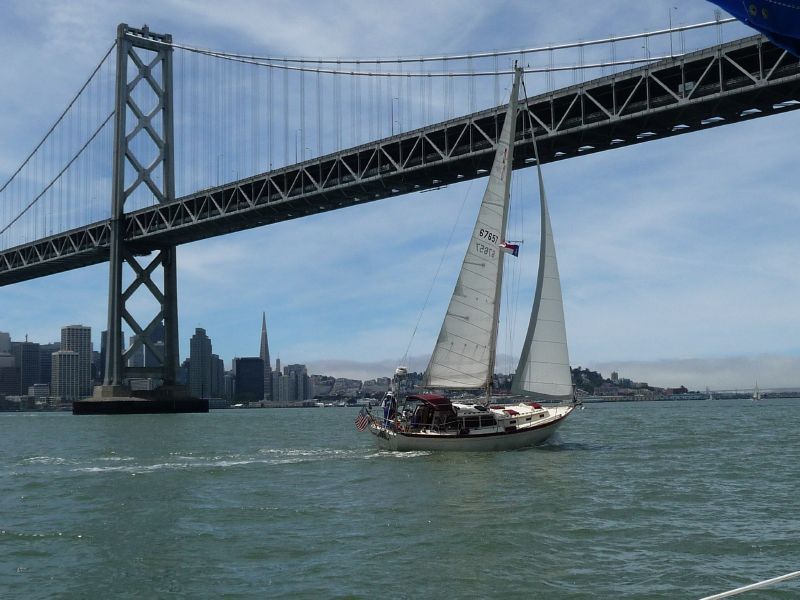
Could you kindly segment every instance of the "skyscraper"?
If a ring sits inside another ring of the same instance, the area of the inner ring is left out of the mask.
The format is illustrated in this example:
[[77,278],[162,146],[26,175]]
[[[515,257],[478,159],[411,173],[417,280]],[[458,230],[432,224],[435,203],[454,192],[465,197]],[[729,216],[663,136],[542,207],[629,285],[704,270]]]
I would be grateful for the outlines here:
[[302,364],[292,364],[284,367],[284,376],[289,379],[288,386],[289,401],[300,401],[311,398],[310,389],[311,388],[306,366]]
[[210,364],[210,391],[209,398],[220,398],[224,390],[224,361],[216,354],[212,354]]
[[26,341],[24,342],[12,342],[11,347],[19,377],[19,388],[18,393],[25,396],[29,387],[36,383],[40,383],[40,344]]
[[264,396],[264,366],[261,358],[255,357],[244,357],[242,358],[234,358],[233,363],[233,373],[235,377],[235,400],[238,402],[256,402],[261,400]]
[[0,353],[11,353],[11,343],[10,334],[6,332],[0,332]]
[[6,352],[0,352],[0,399],[10,396],[14,396],[19,394],[19,374],[16,367],[15,358],[10,354]]
[[80,355],[77,351],[61,350],[52,354],[51,394],[63,402],[71,402],[81,398],[79,375],[80,375]]
[[272,389],[272,373],[267,333],[266,324],[265,312],[262,312],[262,324],[261,335],[260,354],[259,356],[263,363],[263,400],[268,401],[273,400]]
[[40,345],[40,373],[38,383],[47,384],[51,384],[52,362],[52,354],[61,349],[59,341],[54,343],[44,344]]
[[[127,366],[133,368],[139,368],[144,367],[144,353],[145,347],[141,346],[129,355],[127,362]],[[130,349],[138,342],[138,336],[134,334],[130,339]]]
[[205,328],[196,328],[195,332],[190,341],[189,380],[189,391],[191,396],[197,398],[207,398],[212,396],[211,383],[211,362],[212,350],[211,341],[206,334]]
[[92,392],[91,369],[92,352],[91,335],[91,327],[80,325],[70,325],[62,328],[61,333],[61,351],[72,351],[78,353],[78,371],[77,375],[78,385],[78,394],[82,397],[89,396]]
[[[151,331],[149,338],[150,342],[159,350],[162,357],[164,353],[165,328],[163,323],[157,323]],[[160,367],[162,363],[157,357],[155,353],[148,347],[145,345],[141,348],[142,358],[142,366],[149,367]]]

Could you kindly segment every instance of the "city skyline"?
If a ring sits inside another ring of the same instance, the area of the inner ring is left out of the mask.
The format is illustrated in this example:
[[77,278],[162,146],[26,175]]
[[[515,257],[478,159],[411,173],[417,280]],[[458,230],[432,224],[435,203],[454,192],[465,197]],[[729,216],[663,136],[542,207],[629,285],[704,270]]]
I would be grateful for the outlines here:
[[[562,274],[571,363],[608,373],[613,369],[649,383],[715,389],[751,386],[755,380],[777,387],[796,386],[800,363],[800,327],[792,301],[800,286],[794,262],[800,247],[793,230],[799,215],[790,173],[799,113],[789,113],[546,165],[544,171]],[[181,358],[188,356],[191,331],[204,326],[228,368],[234,355],[256,356],[257,342],[241,343],[263,309],[270,320],[271,354],[306,363],[310,371],[342,375],[389,376],[404,354],[438,263],[445,258],[409,355],[410,368],[421,369],[432,347],[474,214],[485,183],[479,180],[428,193],[413,194],[183,246],[178,248]],[[268,17],[256,3],[240,3],[238,12],[201,5],[187,9],[171,2],[112,9],[87,3],[27,5],[12,2],[0,31],[9,75],[28,63],[32,74],[17,75],[19,86],[0,92],[7,115],[0,116],[0,180],[8,176],[106,48],[117,22],[148,23],[153,30],[171,32],[177,40],[218,48],[276,54],[343,56],[432,54],[588,39],[665,27],[668,14],[681,23],[712,19],[714,7],[705,2],[656,2],[597,7],[569,1],[556,15],[542,3],[472,3],[467,22],[452,23],[456,3],[444,2],[421,24],[414,17],[420,5],[389,6],[391,27],[381,24],[387,15],[362,16],[358,26],[371,34],[354,36],[346,23],[335,31],[324,28],[332,9],[312,3],[291,10],[281,5],[272,7],[274,37],[265,42],[256,23]],[[3,288],[0,300],[0,330],[42,341],[66,321],[89,324],[97,334],[106,327],[107,264]],[[536,269],[537,223],[528,209],[525,240],[520,257],[521,297],[530,296]],[[498,368],[507,373],[520,340],[510,333],[502,348]],[[514,197],[534,190],[531,171],[515,172]],[[60,26],[76,19],[86,24],[79,48]],[[578,31],[569,16],[570,7],[588,14]],[[529,305],[505,320],[526,323]]]
[[[224,359],[212,351],[212,341],[204,328],[197,328],[187,344],[187,355],[181,362],[179,377],[187,386],[187,391],[196,396],[224,397],[231,401],[240,393],[229,389],[228,377],[238,382],[237,362],[247,367],[248,391],[255,381],[252,361],[259,361],[263,375],[261,399],[268,401],[284,402],[289,389],[283,389],[281,379],[300,368],[305,378],[327,378],[338,381],[366,383],[391,379],[381,373],[392,371],[394,363],[389,361],[375,361],[375,371],[359,372],[363,365],[339,364],[335,361],[321,361],[309,367],[302,362],[281,366],[281,358],[276,356],[274,369],[270,359],[265,313],[262,312],[262,322],[259,357],[236,352],[227,364]],[[69,368],[77,373],[70,376],[67,386],[70,391],[65,396],[76,399],[88,394],[77,391],[87,387],[79,383],[77,374],[80,355],[85,365],[87,348],[85,341],[90,338],[91,329],[82,325],[66,325],[61,328],[61,342],[43,344],[32,340],[16,340],[6,332],[0,331],[0,359],[7,356],[17,363],[15,368],[20,369],[22,363],[31,363],[22,354],[27,351],[34,352],[40,372],[42,376],[18,372],[14,388],[22,394],[33,385],[50,386],[50,395],[59,396],[65,383],[56,381],[58,371],[63,379],[63,366],[59,369],[58,361],[71,360]],[[629,374],[636,369],[625,371],[631,365],[621,362],[604,364],[591,367],[607,380],[612,380],[621,372],[625,379],[642,382],[665,389],[684,387],[697,391],[705,390],[732,392],[751,389],[750,385],[734,386],[729,388],[694,385],[685,386],[685,382],[692,380],[692,369],[698,369],[694,361],[676,360],[670,365],[672,378],[668,383],[654,383],[648,378],[634,377]],[[96,374],[95,383],[102,381],[102,352],[90,341],[91,362]],[[421,374],[425,369],[428,357],[408,357],[407,365],[410,373]],[[756,359],[741,359],[733,366],[724,366],[730,369],[746,369],[748,360]],[[762,382],[761,389],[800,389],[800,386],[765,386]],[[44,359],[52,353],[53,381],[49,380],[50,360],[45,368]],[[512,364],[512,356],[498,355],[498,364]],[[513,371],[496,370],[495,375],[501,378],[512,377]],[[350,376],[330,374],[342,369],[348,370]],[[0,372],[0,388],[9,383]],[[572,365],[573,369],[587,368],[580,365]],[[195,361],[191,360],[193,352],[198,354]],[[151,389],[147,385],[135,389]],[[133,363],[137,358],[133,357],[128,360]],[[277,394],[285,395],[282,401]],[[101,331],[101,340],[106,332]],[[6,366],[0,361],[0,367]]]

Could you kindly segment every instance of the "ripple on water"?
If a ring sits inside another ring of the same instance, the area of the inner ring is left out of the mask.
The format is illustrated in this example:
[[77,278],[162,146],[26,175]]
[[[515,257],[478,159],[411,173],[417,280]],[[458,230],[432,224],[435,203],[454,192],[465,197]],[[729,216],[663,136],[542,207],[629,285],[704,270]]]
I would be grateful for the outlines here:
[[[352,411],[247,411],[164,418],[156,416],[131,419],[7,418],[0,444],[4,462],[0,467],[0,565],[0,589],[10,597],[159,597],[173,587],[184,597],[472,597],[476,598],[651,599],[695,598],[794,570],[800,562],[796,516],[799,512],[800,446],[793,443],[800,414],[800,400],[777,408],[721,403],[647,403],[588,407],[568,420],[553,443],[534,449],[496,453],[389,452],[375,449],[369,436],[354,431]],[[800,588],[786,584],[769,597],[793,598]]]

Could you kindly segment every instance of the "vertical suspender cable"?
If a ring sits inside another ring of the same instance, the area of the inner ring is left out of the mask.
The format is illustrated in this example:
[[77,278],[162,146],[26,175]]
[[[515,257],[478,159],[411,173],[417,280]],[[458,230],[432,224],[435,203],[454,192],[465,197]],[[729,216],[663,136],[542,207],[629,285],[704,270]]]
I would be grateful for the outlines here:
[[316,100],[317,122],[316,132],[317,144],[317,156],[319,157],[323,155],[322,136],[322,103],[321,74],[318,70],[316,76]]
[[269,170],[273,170],[274,144],[273,140],[275,125],[273,117],[273,103],[274,93],[273,74],[274,70],[271,66],[268,70],[267,111],[268,113],[267,123],[268,129],[268,154],[267,158]]
[[289,94],[288,90],[289,86],[289,70],[283,70],[283,98],[284,120],[284,166],[289,164],[289,125],[290,121],[289,114]]
[[254,147],[253,158],[251,164],[251,173],[255,174],[260,171],[259,166],[261,164],[260,157],[261,124],[260,119],[260,69],[250,69],[253,76],[252,86],[253,90],[251,106],[251,113],[253,124],[251,130],[254,137]]
[[[300,71],[299,75],[300,83],[300,103],[299,105],[300,109],[299,113],[300,121],[300,155],[301,161],[305,161],[305,114],[306,110],[305,97],[305,71]],[[301,67],[304,67],[305,63],[301,62]]]

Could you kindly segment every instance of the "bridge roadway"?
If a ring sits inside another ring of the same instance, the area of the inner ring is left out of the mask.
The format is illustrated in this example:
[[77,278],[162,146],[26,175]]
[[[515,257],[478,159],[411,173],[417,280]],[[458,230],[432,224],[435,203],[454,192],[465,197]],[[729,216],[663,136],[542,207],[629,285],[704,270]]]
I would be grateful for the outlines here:
[[[800,62],[761,36],[753,36],[526,99],[527,111],[519,110],[523,128],[516,141],[514,169],[533,164],[528,123],[534,123],[542,163],[550,162],[728,124],[800,108]],[[426,190],[485,175],[490,167],[505,108],[498,107],[397,135],[234,182],[125,214],[124,236],[141,253],[410,192]],[[0,252],[0,286],[107,261],[110,221],[103,221]]]

